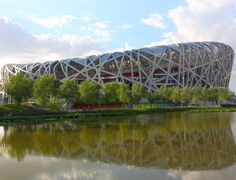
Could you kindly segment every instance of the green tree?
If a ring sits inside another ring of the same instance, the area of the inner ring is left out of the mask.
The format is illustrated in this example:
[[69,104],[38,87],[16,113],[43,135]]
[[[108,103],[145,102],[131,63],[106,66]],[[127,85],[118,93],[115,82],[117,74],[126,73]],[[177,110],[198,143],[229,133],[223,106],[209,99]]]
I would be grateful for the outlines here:
[[192,88],[188,86],[186,86],[182,89],[181,94],[181,102],[187,105],[188,105],[189,101],[190,103],[193,97]]
[[[65,98],[66,98],[68,103],[70,102],[72,102],[76,100],[79,95],[78,86],[78,84],[76,80],[72,79],[68,79],[63,82],[63,83],[60,87],[60,95]],[[68,104],[67,105],[67,111],[68,109]]]
[[159,90],[159,96],[161,101],[165,103],[166,102],[171,99],[170,98],[170,97],[173,89],[168,88],[166,85],[162,85]]
[[209,98],[209,94],[207,90],[207,88],[205,85],[201,90],[199,94],[199,100],[202,102],[206,103],[207,102]]
[[54,88],[54,75],[52,74],[53,75],[44,74],[44,75],[37,79],[35,83],[34,84],[34,96],[39,104],[41,105],[45,105],[49,100],[50,93],[51,94],[53,94]]
[[114,104],[119,102],[119,98],[117,94],[117,93],[119,86],[118,82],[110,82],[112,83],[107,83],[103,85],[102,90],[102,101],[108,104]]
[[154,92],[150,89],[148,89],[145,97],[146,97],[148,101],[151,105],[151,109],[152,108],[152,104],[157,100],[157,93]]
[[132,98],[135,103],[138,103],[141,99],[141,98],[145,96],[146,92],[146,89],[144,85],[142,84],[139,83],[141,82],[136,82],[132,87]]
[[130,103],[131,100],[130,89],[128,84],[124,84],[123,82],[119,84],[119,87],[117,92],[118,92],[119,101],[122,103]]
[[54,99],[55,100],[53,101],[58,100],[58,92],[60,88],[61,84],[60,80],[58,79],[54,79],[53,81],[53,85],[51,94]]
[[82,82],[80,88],[79,86],[79,91],[83,102],[85,103],[92,104],[97,103],[99,99],[99,91],[101,88],[101,87],[99,83],[95,81],[91,83],[92,82],[88,79]]
[[198,103],[196,102],[200,101],[201,92],[202,90],[202,86],[200,85],[198,86],[193,87],[191,91],[192,91],[193,99],[191,100],[195,103]]
[[219,90],[219,101],[224,101],[222,100],[229,101],[231,99],[234,94],[227,88],[224,87],[220,87]]
[[219,88],[218,87],[210,86],[212,87],[208,88],[208,101],[211,101],[212,103],[216,102],[216,104],[219,98]]
[[0,84],[0,92],[3,91],[4,91],[4,85]]
[[171,101],[176,104],[180,102],[181,100],[181,96],[180,91],[178,87],[173,87],[173,90],[171,95],[170,98]]
[[14,76],[11,76],[9,81],[10,82],[6,84],[6,88],[7,94],[11,96],[17,103],[17,104],[19,108],[20,103],[24,101],[26,102],[27,101],[33,96],[33,83],[34,83],[32,79],[24,77],[24,74],[22,73],[18,73]]

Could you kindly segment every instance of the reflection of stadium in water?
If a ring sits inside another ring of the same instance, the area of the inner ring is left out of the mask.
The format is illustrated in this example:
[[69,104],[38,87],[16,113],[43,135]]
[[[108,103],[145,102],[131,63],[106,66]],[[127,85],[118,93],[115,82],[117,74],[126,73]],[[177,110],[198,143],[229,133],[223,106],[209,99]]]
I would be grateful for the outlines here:
[[[171,169],[194,170],[200,170],[221,169],[234,164],[235,162],[236,149],[231,127],[230,117],[225,113],[223,117],[213,113],[207,116],[204,114],[197,114],[174,113],[170,114],[165,114],[154,117],[149,117],[147,122],[144,117],[139,117],[134,119],[130,118],[125,120],[94,122],[96,121],[84,122],[73,121],[27,126],[5,127],[5,135],[1,143],[3,153],[7,154],[22,161],[26,155],[37,155],[52,156],[62,158],[68,158],[79,159],[124,165],[131,165],[146,168]],[[149,120],[152,118],[156,120]]]

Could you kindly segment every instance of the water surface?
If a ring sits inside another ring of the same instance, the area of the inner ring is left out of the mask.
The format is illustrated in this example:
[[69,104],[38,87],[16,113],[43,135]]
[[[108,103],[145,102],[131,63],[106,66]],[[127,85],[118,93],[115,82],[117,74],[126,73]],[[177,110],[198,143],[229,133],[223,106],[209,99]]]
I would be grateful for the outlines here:
[[167,113],[151,115],[144,115],[125,117],[94,119],[86,119],[82,121],[71,120],[40,124],[9,126],[0,126],[0,137],[1,141],[0,156],[0,179],[9,180],[15,179],[22,180],[30,179],[34,180],[55,179],[65,180],[70,179],[99,179],[103,180],[114,179],[132,179],[136,180],[147,179],[182,179],[186,180],[205,179],[212,179],[216,180],[225,179],[235,179],[236,175],[236,147],[235,143],[236,133],[236,122],[235,124],[236,113],[228,113]]

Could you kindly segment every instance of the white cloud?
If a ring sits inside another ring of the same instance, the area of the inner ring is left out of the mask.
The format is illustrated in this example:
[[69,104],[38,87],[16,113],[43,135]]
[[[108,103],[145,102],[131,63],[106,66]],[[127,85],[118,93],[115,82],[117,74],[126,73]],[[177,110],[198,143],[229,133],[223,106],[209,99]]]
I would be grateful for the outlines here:
[[[4,135],[4,129],[1,125],[0,127],[0,141],[1,141]],[[0,149],[0,155],[1,153],[1,147]]]
[[134,49],[134,47],[129,45],[128,43],[125,43],[125,50],[130,50]]
[[126,42],[124,45],[124,47],[119,47],[121,48],[114,49],[110,51],[107,51],[111,53],[112,52],[123,52],[123,51],[135,49],[135,47],[131,46]]
[[150,47],[157,46],[161,45],[160,42],[152,42],[151,44],[145,45],[143,46],[146,47]]
[[107,38],[111,35],[111,31],[109,30],[102,30],[98,28],[94,30],[94,34],[97,36],[101,36]]
[[86,21],[90,21],[90,17],[80,17],[80,19]]
[[220,171],[208,170],[210,171],[193,171],[187,172],[189,171],[183,171],[171,170],[168,172],[168,176],[174,179],[178,179],[187,180],[192,179],[190,180],[208,179],[220,180],[223,179],[233,179],[231,178],[235,177],[236,173],[234,168],[231,167]]
[[90,25],[92,26],[99,27],[97,28],[105,29],[109,27],[108,22],[109,24],[109,21],[106,21],[102,22],[98,22],[94,24]]
[[93,35],[99,36],[105,38],[109,38],[109,37],[113,31],[114,30],[108,29],[110,27],[108,23],[110,22],[108,21],[104,21],[102,22],[97,22],[93,24],[91,24],[88,26],[81,26],[80,29],[83,30],[91,31],[95,34]]
[[0,19],[0,58],[1,56],[0,67],[4,64],[11,63],[23,63],[53,60],[61,59],[66,58],[91,55],[96,52],[96,54],[104,53],[106,50],[106,45],[110,40],[106,38],[95,39],[90,36],[79,36],[71,34],[66,34],[60,38],[57,38],[55,35],[49,34],[34,35],[24,29],[18,24],[14,23],[5,17]]
[[[202,41],[213,41],[222,42],[230,45],[234,49],[236,49],[236,25],[235,21],[236,17],[235,13],[236,11],[236,0],[217,0],[213,1],[209,0],[187,0],[188,6],[180,6],[168,12],[169,18],[171,18],[173,22],[177,29],[177,32],[169,32],[164,34],[165,39],[161,42],[153,42],[152,44],[158,45],[163,44],[168,44],[181,42]],[[232,74],[231,84],[236,84],[236,81]],[[236,71],[236,66],[234,63],[234,68]],[[236,91],[236,89],[233,90]]]
[[159,14],[155,13],[152,14],[151,15],[150,13],[149,18],[145,19],[141,19],[141,22],[145,23],[145,24],[157,27],[164,29],[168,27],[167,26],[163,21],[163,17]]
[[177,29],[177,32],[169,32],[164,35],[169,41],[171,43],[191,41],[218,41],[228,43],[236,48],[236,43],[234,40],[236,37],[236,33],[235,12],[236,8],[232,5],[235,3],[235,0],[218,0],[214,1],[206,0],[200,0],[196,1],[192,0],[186,0],[190,4],[187,6],[180,6],[175,9],[169,11],[169,16],[173,21]]
[[69,15],[61,15],[60,17],[56,16],[51,17],[42,19],[36,18],[36,15],[33,15],[31,18],[31,20],[46,27],[51,29],[57,27],[61,27],[66,23],[71,20],[77,19],[73,16]]
[[130,24],[124,24],[126,25],[121,25],[120,28],[124,29],[128,29],[132,28],[132,25]]
[[192,41],[218,41],[228,43],[236,49],[236,41],[234,41],[236,34],[236,30],[235,13],[236,9],[234,5],[236,0],[217,0],[213,1],[209,0],[197,0],[199,1],[191,0],[187,0],[189,6],[180,6],[175,9],[168,11],[169,16],[172,20],[177,29],[177,32],[169,32],[164,34],[165,38],[163,42],[155,42],[158,44],[167,43],[165,42],[172,43]]
[[221,8],[232,4],[235,3],[235,0],[213,0],[215,1],[209,0],[198,0],[200,1],[192,0],[187,0],[190,9],[196,11],[205,11],[207,12],[212,11],[216,11],[214,10],[219,9]]

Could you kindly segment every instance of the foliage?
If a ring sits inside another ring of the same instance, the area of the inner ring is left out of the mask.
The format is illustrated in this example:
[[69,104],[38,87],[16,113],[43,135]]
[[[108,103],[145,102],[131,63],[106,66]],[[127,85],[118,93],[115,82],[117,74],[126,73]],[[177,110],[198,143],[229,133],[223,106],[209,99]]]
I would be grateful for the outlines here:
[[180,102],[181,100],[180,91],[178,87],[173,87],[173,90],[171,95],[170,98],[171,101],[176,104]]
[[113,82],[109,83],[104,84],[103,88],[102,86],[102,101],[108,104],[114,104],[119,102],[119,99],[117,94],[118,90],[119,87],[118,82]]
[[60,87],[60,92],[61,96],[67,99],[67,101],[77,101],[80,92],[82,103],[93,104],[97,103],[101,96],[103,102],[110,104],[121,103],[131,103],[131,93],[134,102],[138,103],[143,96],[152,104],[156,101],[164,103],[170,101],[176,103],[176,104],[180,102],[187,104],[191,101],[195,103],[201,101],[199,102],[216,101],[221,101],[223,100],[228,101],[232,98],[233,94],[228,88],[211,86],[210,88],[204,87],[200,85],[192,88],[187,86],[180,90],[178,87],[168,87],[165,85],[163,85],[158,89],[154,92],[150,89],[146,90],[143,84],[138,83],[140,82],[135,83],[132,87],[132,93],[130,90],[130,85],[122,83],[118,84],[118,82],[107,83],[101,88],[100,84],[96,81],[92,82],[88,79],[82,82],[78,91],[77,86],[77,81],[71,79],[67,80],[60,86],[60,82],[59,80],[55,80],[53,75],[46,74],[41,77],[33,84],[33,80],[26,78],[20,73],[15,76],[10,77],[10,81],[8,84],[4,85],[3,89],[6,89],[9,95],[19,103],[25,101],[31,97],[32,97],[32,90],[34,93],[34,95],[40,105],[46,105],[49,99],[49,95],[56,97],[58,93],[58,88]]
[[67,81],[66,79],[60,87],[60,96],[66,98],[68,102],[75,101],[75,99],[79,96],[78,85],[77,81],[73,79],[67,79]]
[[59,79],[54,79],[53,81],[53,85],[51,94],[55,101],[56,100],[58,99],[58,90],[60,89],[61,83]]
[[215,102],[213,101],[217,102],[219,98],[219,88],[218,87],[210,86],[212,87],[208,88],[207,92],[208,90],[208,101]]
[[192,92],[192,88],[188,86],[186,86],[182,89],[181,94],[181,102],[187,104],[190,102],[191,102],[191,101],[193,97]]
[[236,108],[234,107],[192,107],[164,108],[160,108],[138,109],[128,109],[110,110],[112,109],[106,110],[102,110],[82,111],[70,113],[62,112],[58,112],[50,110],[43,110],[35,109],[29,106],[20,106],[20,110],[12,110],[15,109],[16,109],[16,105],[7,105],[7,109],[11,108],[11,110],[3,110],[3,106],[0,106],[1,111],[0,112],[0,124],[15,124],[31,122],[43,122],[46,120],[58,120],[80,118],[80,120],[84,120],[85,117],[93,117],[110,116],[108,117],[115,116],[126,115],[137,114],[150,113],[177,112],[236,112]]
[[79,91],[83,102],[89,104],[93,104],[98,102],[99,98],[99,91],[101,88],[100,84],[99,83],[95,81],[91,83],[92,82],[88,79],[82,82],[80,88],[79,86]]
[[46,103],[45,107],[48,108],[55,110],[61,109],[66,103],[67,102],[50,102]]
[[18,73],[14,76],[11,76],[9,81],[10,82],[6,84],[6,90],[8,95],[10,95],[17,103],[19,108],[20,103],[24,101],[26,102],[28,100],[33,96],[33,80],[30,79],[25,77],[23,73]]
[[119,101],[122,103],[129,103],[131,102],[130,89],[128,84],[124,84],[123,81],[120,85],[119,83],[118,93]]
[[51,94],[53,94],[55,86],[54,85],[54,75],[52,74],[53,75],[44,74],[44,75],[37,79],[35,83],[33,89],[34,87],[34,96],[39,104],[41,105],[45,105],[49,100],[50,93]]
[[0,84],[0,92],[3,91],[4,91],[4,85],[2,84]]
[[[79,97],[78,84],[76,80],[72,79],[68,79],[63,82],[63,83],[60,87],[60,96],[64,97],[64,99],[65,97],[68,103],[70,102],[73,102]],[[69,103],[68,105],[67,103],[67,111],[68,109]]]
[[199,94],[199,100],[202,102],[206,103],[208,101],[209,97],[208,90],[207,92],[207,87],[205,86],[201,88],[201,90]]
[[139,83],[141,82],[136,82],[132,87],[132,98],[135,103],[138,103],[141,99],[141,98],[145,96],[146,92],[146,89],[144,85],[142,84]]
[[[55,114],[57,115],[62,113],[63,114],[67,113],[65,112],[58,112],[51,109],[38,109],[32,106],[28,105],[23,105],[21,104],[18,109],[18,107],[17,104],[10,104],[6,105],[0,105],[0,119],[3,116],[10,114],[12,114],[13,116],[31,116],[33,117],[39,115],[51,115]],[[13,118],[16,119],[18,119],[17,118]]]
[[193,87],[191,91],[192,91],[193,98],[192,99],[193,102],[196,103],[199,101],[200,101],[201,91],[202,87],[200,84],[199,86]]
[[166,101],[170,100],[171,93],[171,89],[166,86],[167,85],[162,85],[159,90],[159,96],[161,101],[164,102],[168,102]]
[[157,100],[157,93],[154,92],[150,89],[148,89],[146,95],[146,97],[149,103],[150,101],[151,105],[151,109],[152,108],[152,104]]
[[228,88],[227,88],[221,87],[223,88],[219,88],[219,101],[226,100],[224,101],[228,101],[232,98],[233,94]]

